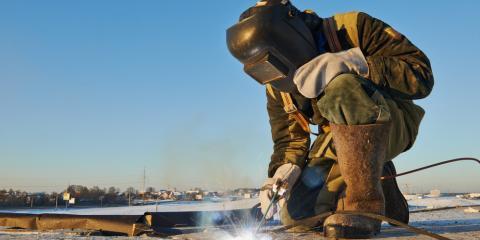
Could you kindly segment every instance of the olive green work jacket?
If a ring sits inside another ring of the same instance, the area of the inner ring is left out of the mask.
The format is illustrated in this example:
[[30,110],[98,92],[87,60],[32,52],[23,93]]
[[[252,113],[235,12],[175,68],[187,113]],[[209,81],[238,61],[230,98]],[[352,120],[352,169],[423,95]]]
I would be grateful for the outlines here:
[[[405,108],[405,112],[411,121],[419,123],[423,115],[413,112],[420,107],[413,106],[413,100],[427,97],[433,88],[434,80],[429,60],[425,54],[404,36],[382,21],[360,12],[350,12],[333,16],[336,27],[336,34],[343,50],[359,47],[366,58],[369,66],[369,80],[396,100],[408,104],[402,104]],[[310,134],[304,131],[291,115],[285,112],[280,92],[267,87],[267,108],[269,116],[274,146],[268,173],[271,178],[279,166],[286,163],[293,163],[303,168],[308,161],[307,157],[310,150]],[[309,119],[313,125],[329,125],[319,112],[316,106],[317,99],[308,99],[297,93],[291,94],[296,106]],[[417,136],[413,132],[411,136]],[[412,145],[415,139],[411,139]]]

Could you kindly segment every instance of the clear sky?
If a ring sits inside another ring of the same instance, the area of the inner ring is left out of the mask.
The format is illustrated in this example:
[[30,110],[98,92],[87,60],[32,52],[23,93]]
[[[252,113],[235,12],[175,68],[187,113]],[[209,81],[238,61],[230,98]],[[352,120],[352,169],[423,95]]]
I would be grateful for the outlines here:
[[[254,187],[260,185],[265,177],[272,146],[266,110],[265,90],[243,73],[242,67],[228,52],[225,42],[225,30],[236,21],[242,11],[253,4],[254,0],[154,1],[38,1],[6,0],[0,2],[0,188],[17,188],[35,191],[61,191],[69,184],[97,185],[141,188],[143,168],[147,169],[147,185],[159,188],[175,187],[185,188],[197,186],[215,188],[242,186]],[[296,0],[295,4],[302,9],[314,9],[321,17],[352,10],[363,11],[383,20],[404,34],[428,55],[433,65],[436,83],[433,93],[428,99],[417,102],[427,110],[415,148],[395,160],[400,171],[460,156],[480,157],[479,125],[480,81],[478,76],[480,49],[480,21],[478,17],[479,1],[456,0],[354,1],[325,0],[319,1]],[[401,178],[399,183],[413,191],[427,191],[435,187],[445,191],[480,191],[480,166],[470,163],[462,163]]]

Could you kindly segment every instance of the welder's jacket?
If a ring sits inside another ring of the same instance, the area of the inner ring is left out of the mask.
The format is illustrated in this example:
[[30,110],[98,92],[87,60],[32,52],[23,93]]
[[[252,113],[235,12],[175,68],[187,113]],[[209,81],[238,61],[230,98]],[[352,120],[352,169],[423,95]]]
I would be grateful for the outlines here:
[[[423,52],[415,46],[406,38],[387,24],[364,13],[352,12],[336,15],[330,19],[337,27],[332,30],[336,33],[342,50],[359,47],[366,58],[369,66],[369,79],[377,86],[386,92],[401,105],[406,121],[418,126],[409,129],[411,138],[410,147],[415,139],[420,121],[423,116],[423,110],[418,106],[414,104],[412,100],[424,98],[431,92],[434,82],[433,76],[429,60]],[[267,87],[267,107],[269,115],[274,149],[269,168],[269,176],[271,177],[279,166],[286,163],[292,163],[304,167],[309,160],[308,156],[319,155],[315,152],[321,151],[322,140],[310,147],[310,134],[304,130],[291,114],[286,114],[280,93],[271,87]],[[320,133],[328,130],[328,122],[320,114],[316,104],[319,99],[308,99],[297,93],[291,94],[296,106],[314,125],[318,125]]]

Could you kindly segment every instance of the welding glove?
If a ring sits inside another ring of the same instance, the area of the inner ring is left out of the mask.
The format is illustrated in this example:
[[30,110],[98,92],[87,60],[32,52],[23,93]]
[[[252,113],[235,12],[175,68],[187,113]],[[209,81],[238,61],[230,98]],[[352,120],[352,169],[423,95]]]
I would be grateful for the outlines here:
[[293,186],[298,179],[301,174],[301,169],[299,166],[289,163],[280,166],[276,171],[273,177],[266,180],[263,185],[259,195],[262,213],[267,219],[271,219],[278,210],[277,208],[277,204],[272,204],[271,208],[267,211],[270,204],[274,195],[273,191],[274,187],[281,195],[279,199],[278,204],[280,209],[283,207],[286,201]]
[[325,53],[317,57],[300,67],[295,73],[293,81],[300,93],[307,98],[316,98],[321,94],[330,81],[341,74],[350,73],[356,74],[368,78],[369,70],[367,62],[359,47],[336,53]]

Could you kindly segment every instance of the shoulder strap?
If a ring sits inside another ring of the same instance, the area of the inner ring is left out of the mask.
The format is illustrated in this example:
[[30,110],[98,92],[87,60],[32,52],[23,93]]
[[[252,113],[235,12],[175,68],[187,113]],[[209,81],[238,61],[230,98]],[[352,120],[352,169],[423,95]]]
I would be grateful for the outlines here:
[[310,123],[307,119],[298,109],[295,105],[293,101],[290,93],[282,92],[280,92],[284,105],[284,109],[286,113],[292,115],[294,118],[300,125],[304,131],[314,135],[319,135],[317,134],[312,132],[310,127]]
[[339,52],[343,50],[337,34],[337,30],[336,23],[334,17],[329,17],[331,18],[325,18],[323,21],[323,31],[326,38],[331,51],[334,52]]
[[270,96],[275,100],[277,100],[276,96],[272,87],[270,84],[266,84],[267,91]]
[[[292,100],[291,94],[284,92],[280,92],[281,94],[282,100],[284,104],[284,109],[287,114],[291,114],[300,125],[304,131],[315,135],[319,135],[312,132],[310,127],[310,123],[307,119],[298,109],[295,105]],[[324,33],[330,48],[332,52],[338,52],[343,50],[337,34],[336,28],[335,18],[332,17],[324,19],[323,24]],[[268,90],[271,91],[271,89]]]

